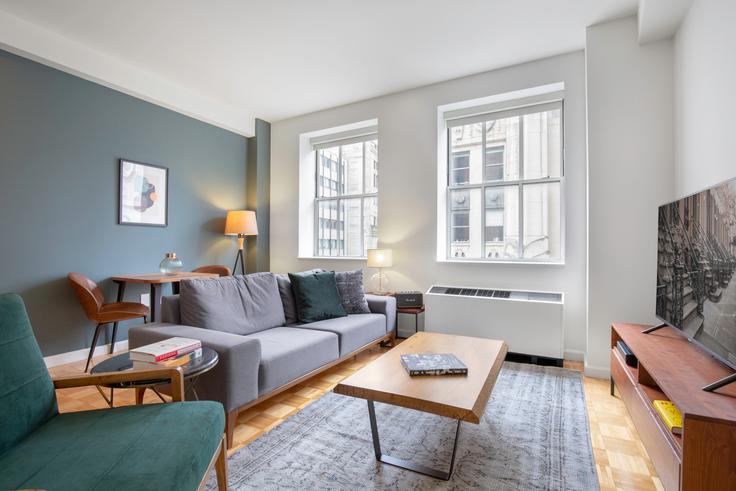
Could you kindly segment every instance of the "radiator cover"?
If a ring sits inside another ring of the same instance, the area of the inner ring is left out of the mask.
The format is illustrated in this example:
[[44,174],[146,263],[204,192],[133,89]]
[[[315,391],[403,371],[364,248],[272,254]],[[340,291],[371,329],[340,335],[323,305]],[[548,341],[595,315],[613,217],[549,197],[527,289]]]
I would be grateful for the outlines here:
[[426,331],[503,340],[509,345],[509,352],[558,359],[562,360],[564,349],[564,295],[559,292],[546,292],[437,285],[433,285],[425,294],[426,315],[425,324]]

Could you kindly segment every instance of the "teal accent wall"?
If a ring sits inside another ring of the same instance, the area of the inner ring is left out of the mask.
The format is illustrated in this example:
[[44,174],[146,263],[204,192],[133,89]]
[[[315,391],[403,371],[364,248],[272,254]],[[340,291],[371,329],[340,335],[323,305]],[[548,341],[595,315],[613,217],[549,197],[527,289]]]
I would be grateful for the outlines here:
[[[34,331],[45,356],[90,347],[94,325],[87,320],[65,276],[71,271],[81,272],[101,284],[107,300],[113,301],[116,291],[109,279],[112,275],[155,272],[166,251],[174,251],[182,258],[186,269],[216,263],[232,266],[236,250],[235,239],[222,235],[226,210],[246,207],[247,138],[15,55],[0,50],[0,292],[20,292],[28,308]],[[169,167],[169,225],[165,228],[117,225],[119,157]],[[147,288],[128,286],[126,300],[137,301]],[[130,322],[122,324],[118,339],[126,339]]]

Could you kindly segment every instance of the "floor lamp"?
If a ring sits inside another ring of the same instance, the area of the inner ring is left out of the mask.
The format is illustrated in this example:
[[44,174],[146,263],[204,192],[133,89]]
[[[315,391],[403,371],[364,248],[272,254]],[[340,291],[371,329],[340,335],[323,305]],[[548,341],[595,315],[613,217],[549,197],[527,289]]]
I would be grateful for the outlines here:
[[237,236],[238,240],[238,250],[233,270],[233,274],[237,273],[238,262],[240,262],[241,268],[241,274],[245,274],[245,261],[243,252],[246,236],[256,236],[258,233],[257,228],[256,215],[254,211],[240,210],[236,211],[228,211],[225,226],[225,235]]

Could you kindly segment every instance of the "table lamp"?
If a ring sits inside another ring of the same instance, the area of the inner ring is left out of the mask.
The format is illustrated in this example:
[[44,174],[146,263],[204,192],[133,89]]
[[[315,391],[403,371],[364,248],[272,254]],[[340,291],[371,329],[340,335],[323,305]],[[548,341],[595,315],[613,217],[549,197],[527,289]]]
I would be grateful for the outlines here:
[[254,236],[258,235],[256,217],[255,211],[240,210],[236,211],[228,211],[225,226],[225,235],[238,236],[238,250],[233,271],[234,274],[237,269],[238,262],[240,261],[241,267],[241,274],[245,274],[245,263],[243,254],[243,250],[246,236]]
[[378,282],[378,289],[377,293],[385,293],[384,286],[388,286],[388,278],[383,272],[383,268],[390,267],[392,266],[392,249],[368,249],[367,254],[367,266],[373,268],[378,268],[378,272],[370,280]]

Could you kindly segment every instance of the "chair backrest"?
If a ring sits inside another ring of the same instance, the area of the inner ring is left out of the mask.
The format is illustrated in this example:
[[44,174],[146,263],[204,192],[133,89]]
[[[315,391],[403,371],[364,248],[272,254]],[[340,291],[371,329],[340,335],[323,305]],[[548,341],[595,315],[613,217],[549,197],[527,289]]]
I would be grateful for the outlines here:
[[218,274],[220,276],[231,276],[232,273],[229,267],[221,265],[207,265],[205,266],[201,266],[193,270],[193,272]]
[[96,322],[96,319],[104,303],[104,298],[100,289],[97,284],[87,277],[79,273],[72,272],[68,274],[68,278],[73,287],[88,318]]
[[58,413],[54,387],[35,338],[21,297],[16,294],[2,294],[0,298],[0,359],[2,363],[0,370],[0,443],[0,455],[6,451]]

